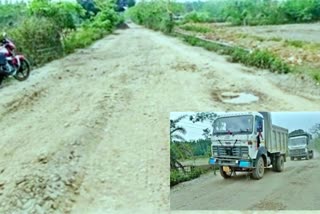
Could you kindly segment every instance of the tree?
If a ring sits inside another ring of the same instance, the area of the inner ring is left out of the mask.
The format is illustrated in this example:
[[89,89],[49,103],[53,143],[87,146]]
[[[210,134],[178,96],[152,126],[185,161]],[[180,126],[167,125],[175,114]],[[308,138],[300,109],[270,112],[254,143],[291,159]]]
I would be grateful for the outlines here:
[[208,139],[210,139],[211,134],[211,130],[208,128],[204,129],[203,130],[203,134],[201,134],[205,137],[206,141]]
[[201,113],[196,113],[196,114],[189,117],[190,121],[192,121],[194,123],[199,122],[208,121],[212,123],[213,123],[213,121],[217,118],[217,114],[213,112],[199,112]]
[[136,2],[135,0],[128,0],[128,2],[127,3],[129,8],[135,6]]
[[77,0],[77,1],[86,11],[86,15],[84,15],[88,18],[97,14],[100,10],[96,5],[94,1],[92,0]]
[[170,120],[170,142],[177,141],[182,140],[180,141],[185,141],[185,140],[181,134],[184,135],[186,134],[186,131],[184,127],[178,126],[178,123],[183,119],[187,117],[187,115],[183,115],[174,120]]
[[320,123],[316,124],[310,129],[310,131],[313,135],[314,133],[315,138],[320,138]]
[[311,134],[312,133],[314,137],[315,148],[320,151],[320,123],[318,123],[314,125],[313,126],[310,130]]
[[187,115],[183,115],[174,120],[170,120],[170,168],[173,169],[177,169],[179,166],[185,173],[183,165],[178,161],[178,158],[182,156],[181,155],[186,153],[189,154],[191,153],[187,146],[186,147],[183,143],[179,143],[180,141],[184,142],[186,141],[183,136],[184,134],[185,136],[186,132],[185,128],[178,125],[179,122],[183,119],[187,117]]

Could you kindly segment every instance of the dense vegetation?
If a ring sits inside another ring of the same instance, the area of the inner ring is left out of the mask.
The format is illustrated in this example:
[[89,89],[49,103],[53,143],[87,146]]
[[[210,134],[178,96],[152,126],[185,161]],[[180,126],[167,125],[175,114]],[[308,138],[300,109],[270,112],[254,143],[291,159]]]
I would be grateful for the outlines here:
[[320,21],[320,0],[288,0],[284,1],[268,0],[256,1],[258,0],[221,0],[197,1],[182,3],[177,3],[160,0],[154,0],[150,2],[139,2],[130,13],[131,18],[138,23],[154,29],[167,31],[170,30],[172,24],[170,21],[170,13],[184,15],[184,22],[229,22],[235,25],[256,25],[275,24],[294,23]]
[[320,123],[315,124],[313,127],[312,127],[310,131],[313,135],[313,140],[315,145],[315,149],[319,152],[320,152]]
[[203,112],[201,113],[197,113],[188,117],[187,115],[183,115],[173,120],[170,120],[170,167],[171,171],[170,176],[170,186],[173,186],[179,183],[193,179],[199,177],[203,173],[204,173],[210,169],[202,169],[195,167],[191,167],[190,171],[186,171],[183,166],[180,162],[180,160],[187,160],[199,158],[207,158],[209,159],[211,151],[210,147],[211,143],[210,136],[210,129],[203,129],[202,138],[200,135],[198,140],[188,141],[184,138],[186,131],[184,127],[179,124],[182,119],[188,119],[194,123],[206,121],[210,121],[212,122],[217,115],[214,113],[209,113]]
[[[190,12],[193,13],[197,12],[202,16],[207,16],[209,20],[217,22],[230,22],[234,25],[253,25],[276,24],[293,23],[319,21],[320,19],[320,0],[289,0],[285,1],[267,0],[258,1],[254,0],[217,0],[213,1],[187,3],[186,6],[187,11],[193,10]],[[196,23],[199,19],[194,19]]]
[[95,7],[89,7],[85,8],[82,4],[67,2],[52,2],[48,0],[32,0],[28,6],[24,4],[0,5],[0,16],[1,30],[7,31],[8,37],[16,43],[18,50],[24,53],[34,66],[40,65],[49,61],[60,57],[65,54],[73,52],[77,48],[81,48],[90,44],[94,41],[111,32],[117,24],[124,20],[116,11],[117,8],[113,0],[107,1],[98,0],[92,3]]
[[152,29],[157,30],[163,31],[164,32],[169,33],[173,30],[174,23],[172,18],[173,14],[183,11],[183,4],[172,3],[168,4],[168,2],[164,0],[154,0],[152,1],[144,2],[140,2],[130,9],[128,15],[132,20],[138,24],[140,24]]

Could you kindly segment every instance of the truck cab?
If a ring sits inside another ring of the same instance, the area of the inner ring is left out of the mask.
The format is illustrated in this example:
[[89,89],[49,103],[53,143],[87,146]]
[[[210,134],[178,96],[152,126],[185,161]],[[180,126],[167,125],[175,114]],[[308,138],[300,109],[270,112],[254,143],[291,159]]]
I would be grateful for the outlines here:
[[229,113],[218,116],[213,123],[213,128],[211,150],[212,156],[209,160],[210,164],[214,164],[219,166],[220,174],[225,178],[229,178],[237,171],[245,171],[250,172],[251,177],[255,179],[262,179],[264,172],[264,168],[272,165],[275,171],[282,171],[286,152],[288,134],[288,130],[277,126],[272,126],[270,113],[264,112],[243,112],[239,113]]

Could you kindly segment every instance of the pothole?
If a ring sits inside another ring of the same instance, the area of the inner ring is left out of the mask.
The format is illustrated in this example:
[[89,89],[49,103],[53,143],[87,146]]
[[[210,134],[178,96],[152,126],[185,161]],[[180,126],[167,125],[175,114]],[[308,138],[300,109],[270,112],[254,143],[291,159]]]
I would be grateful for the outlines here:
[[220,95],[220,100],[225,103],[236,104],[245,104],[259,101],[259,97],[251,93],[243,92],[222,92]]

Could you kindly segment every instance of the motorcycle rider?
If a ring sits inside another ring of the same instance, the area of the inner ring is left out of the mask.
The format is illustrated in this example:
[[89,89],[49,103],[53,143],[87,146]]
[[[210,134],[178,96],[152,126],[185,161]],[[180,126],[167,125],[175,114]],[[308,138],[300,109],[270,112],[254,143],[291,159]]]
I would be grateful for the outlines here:
[[[3,32],[0,36],[0,46],[4,46],[7,42],[8,44],[7,36],[5,32]],[[14,69],[9,63],[6,59],[5,62],[6,60],[6,69],[4,71],[9,74],[11,74]],[[3,53],[3,56],[0,56],[6,58]],[[1,52],[0,54],[2,54]]]

